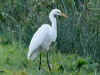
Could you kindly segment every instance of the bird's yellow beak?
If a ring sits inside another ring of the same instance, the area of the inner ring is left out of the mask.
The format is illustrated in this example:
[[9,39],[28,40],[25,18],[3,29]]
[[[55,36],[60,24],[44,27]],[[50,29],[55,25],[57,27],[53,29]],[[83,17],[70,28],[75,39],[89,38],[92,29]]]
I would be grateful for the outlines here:
[[62,16],[66,18],[68,18],[65,14],[61,13],[60,12],[60,16]]

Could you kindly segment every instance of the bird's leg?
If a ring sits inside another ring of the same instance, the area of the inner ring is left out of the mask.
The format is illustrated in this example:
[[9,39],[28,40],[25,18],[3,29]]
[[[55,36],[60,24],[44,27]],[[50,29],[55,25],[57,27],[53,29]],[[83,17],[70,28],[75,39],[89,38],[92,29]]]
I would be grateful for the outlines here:
[[50,71],[51,71],[50,64],[49,66],[48,54],[48,50],[47,52],[47,63]]
[[39,71],[41,67],[41,52],[40,54],[40,58],[39,67]]

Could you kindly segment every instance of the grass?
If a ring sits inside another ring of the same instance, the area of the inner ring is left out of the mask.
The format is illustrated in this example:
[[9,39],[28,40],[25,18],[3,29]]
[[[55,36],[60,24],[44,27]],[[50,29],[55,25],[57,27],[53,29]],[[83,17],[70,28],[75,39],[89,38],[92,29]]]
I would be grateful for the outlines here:
[[[35,1],[28,0],[30,1],[24,0],[9,0],[3,1],[5,0],[0,0],[0,39],[0,43],[4,45],[8,44],[12,44],[15,42],[19,41],[24,45],[28,46],[31,38],[38,28],[43,24],[47,23],[51,25],[51,23],[48,16],[49,16],[49,12],[53,9],[56,8],[60,9],[63,13],[67,15],[70,18],[66,19],[61,17],[57,17],[57,24],[58,30],[56,44],[57,49],[63,52],[63,53],[67,52],[68,53],[72,53],[79,52],[77,53],[83,56],[92,56],[94,61],[98,61],[100,62],[100,41],[100,19],[100,2],[99,0],[60,0],[46,1],[48,0],[39,1],[33,0]],[[80,1],[84,2],[82,3],[80,3]],[[23,8],[20,8],[21,7]]]
[[37,57],[34,61],[31,61],[27,60],[27,57],[28,49],[19,44],[15,44],[17,45],[0,45],[0,71],[4,71],[5,72],[0,72],[0,75],[99,75],[97,71],[98,65],[99,64],[95,62],[95,64],[92,60],[91,57],[82,57],[77,54],[71,54],[65,55],[67,54],[62,54],[59,52],[54,51],[55,47],[52,47],[50,52],[49,53],[49,57],[50,63],[52,66],[52,71],[50,72],[47,65],[46,60],[45,52],[42,53],[42,69],[40,70],[38,70],[39,60],[39,54]]
[[[29,0],[30,1],[24,0],[0,0],[0,49],[0,74],[5,75],[24,75],[27,73],[28,75],[39,74],[47,75],[50,74],[59,75],[57,74],[64,75],[64,74],[71,75],[96,75],[97,72],[97,68],[98,64],[95,62],[100,62],[100,13],[100,1],[98,0],[54,0],[49,1],[45,0],[39,1],[41,0],[36,1],[36,0],[33,1]],[[59,52],[55,52],[55,48],[52,47],[50,52],[49,54],[50,62],[52,65],[52,70],[51,72],[49,71],[47,65],[46,67],[46,62],[45,53],[42,53],[43,56],[42,61],[42,68],[39,72],[38,70],[39,54],[35,61],[29,61],[25,58],[27,58],[28,49],[24,46],[28,46],[31,39],[34,33],[42,24],[46,23],[51,24],[48,17],[50,11],[55,8],[58,8],[65,14],[69,17],[68,19],[57,17],[58,34],[57,41],[55,44],[56,48],[60,51],[64,53],[62,54]],[[14,43],[16,42],[20,42],[22,44]],[[4,70],[4,73],[1,73],[2,70]],[[80,1],[84,2],[80,4]],[[75,58],[73,57],[78,56]]]

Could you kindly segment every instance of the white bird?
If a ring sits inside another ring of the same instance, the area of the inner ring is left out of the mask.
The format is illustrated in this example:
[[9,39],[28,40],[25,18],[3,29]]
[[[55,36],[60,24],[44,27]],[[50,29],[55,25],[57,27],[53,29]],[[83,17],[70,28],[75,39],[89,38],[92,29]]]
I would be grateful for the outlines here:
[[66,18],[69,18],[67,16],[62,13],[61,12],[59,9],[54,9],[50,12],[49,16],[51,23],[52,21],[52,26],[51,26],[47,24],[43,24],[36,32],[33,36],[29,46],[29,50],[27,58],[29,60],[34,60],[39,52],[40,54],[40,58],[39,69],[40,71],[41,63],[41,53],[43,50],[47,50],[47,63],[50,70],[51,72],[51,70],[48,59],[48,53],[49,47],[51,43],[56,41],[57,35],[57,26],[56,17],[55,19],[54,15],[58,15],[63,16]]

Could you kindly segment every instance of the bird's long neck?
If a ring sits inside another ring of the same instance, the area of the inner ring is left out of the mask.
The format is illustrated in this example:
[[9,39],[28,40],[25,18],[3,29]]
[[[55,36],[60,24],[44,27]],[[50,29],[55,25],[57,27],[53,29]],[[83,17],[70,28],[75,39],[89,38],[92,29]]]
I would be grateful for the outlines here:
[[57,26],[56,19],[54,16],[55,15],[50,14],[49,17],[52,24],[52,29],[53,29],[57,30]]
[[51,22],[52,22],[51,31],[52,35],[51,33],[52,37],[52,41],[54,41],[55,43],[57,36],[57,28],[56,17],[55,19],[54,14],[51,10],[49,17]]

